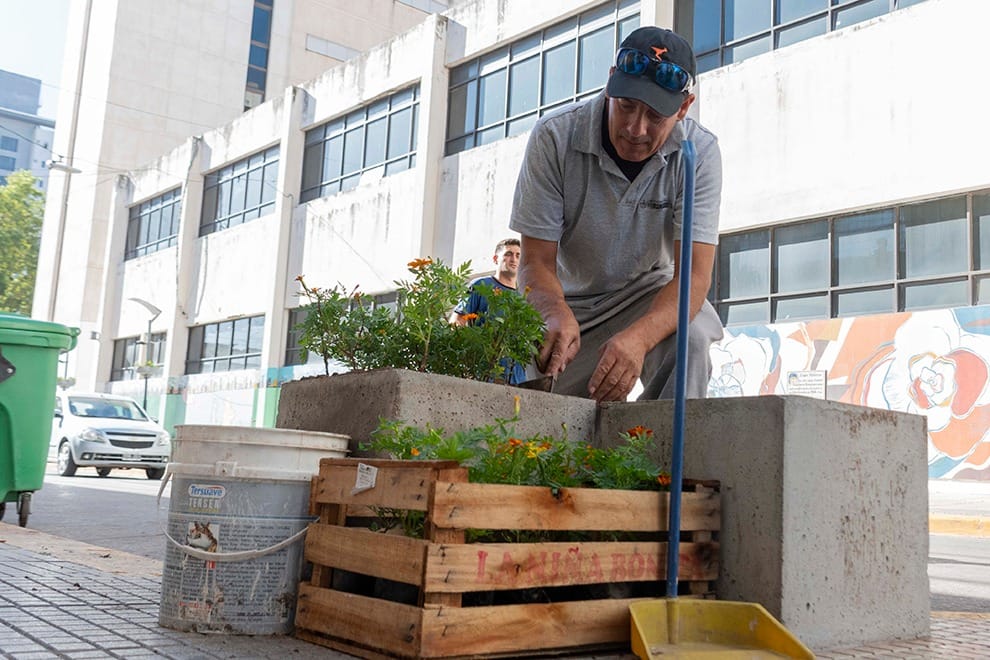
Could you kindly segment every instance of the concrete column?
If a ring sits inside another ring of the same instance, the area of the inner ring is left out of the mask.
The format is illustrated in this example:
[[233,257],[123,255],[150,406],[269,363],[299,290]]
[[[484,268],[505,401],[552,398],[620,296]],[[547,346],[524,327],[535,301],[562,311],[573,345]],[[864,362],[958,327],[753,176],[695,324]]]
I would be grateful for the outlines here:
[[273,426],[279,391],[278,387],[268,387],[268,372],[279,369],[283,358],[287,332],[287,300],[295,275],[288,272],[289,254],[293,214],[298,202],[297,196],[301,186],[302,165],[305,137],[302,127],[306,93],[299,88],[291,87],[286,90],[281,118],[279,167],[274,215],[277,222],[277,238],[270,248],[269,263],[275,264],[271,279],[272,293],[266,298],[269,302],[265,318],[265,334],[261,360],[264,382],[260,383],[253,421],[257,426]]
[[674,22],[675,0],[641,0],[640,5],[640,15],[641,19],[640,23],[642,26],[653,25],[673,30]]
[[432,48],[428,57],[424,59],[420,85],[420,114],[418,127],[416,167],[422,179],[418,187],[423,191],[420,248],[421,256],[432,255],[449,261],[450,254],[441,254],[442,247],[437,242],[441,165],[443,159],[445,142],[448,92],[448,70],[445,65],[448,27],[448,18],[435,13],[425,21],[433,23],[433,35]]

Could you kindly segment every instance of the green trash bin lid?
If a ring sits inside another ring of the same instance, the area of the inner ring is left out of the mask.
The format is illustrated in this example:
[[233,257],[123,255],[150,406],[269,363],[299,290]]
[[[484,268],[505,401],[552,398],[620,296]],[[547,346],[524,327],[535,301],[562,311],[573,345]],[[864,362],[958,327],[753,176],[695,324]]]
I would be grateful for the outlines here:
[[18,345],[40,346],[70,350],[75,347],[80,329],[57,323],[37,320],[18,314],[0,313],[0,346],[7,344]]

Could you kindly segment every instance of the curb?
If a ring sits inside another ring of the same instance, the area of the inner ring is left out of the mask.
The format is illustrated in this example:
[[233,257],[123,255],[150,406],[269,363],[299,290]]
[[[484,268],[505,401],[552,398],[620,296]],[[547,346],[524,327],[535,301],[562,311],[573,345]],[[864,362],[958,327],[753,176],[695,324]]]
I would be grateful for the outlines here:
[[983,537],[990,537],[990,519],[983,518],[978,516],[944,515],[929,515],[929,534],[961,535]]
[[111,574],[153,578],[162,576],[163,566],[161,561],[113,549],[102,547],[48,534],[40,531],[0,522],[0,544],[5,544],[59,559],[85,565]]

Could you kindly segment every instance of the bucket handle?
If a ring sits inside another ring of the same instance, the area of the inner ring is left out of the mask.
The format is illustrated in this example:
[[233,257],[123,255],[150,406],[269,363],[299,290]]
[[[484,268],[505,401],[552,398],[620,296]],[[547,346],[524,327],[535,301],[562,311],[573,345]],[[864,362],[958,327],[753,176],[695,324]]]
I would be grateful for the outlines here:
[[[232,562],[251,560],[277,552],[303,539],[308,531],[308,526],[289,537],[277,543],[261,549],[232,552],[210,552],[193,548],[174,539],[159,521],[159,526],[167,541],[173,546],[182,552],[195,558],[207,561]],[[171,472],[169,464],[161,481],[157,496],[157,507],[160,512],[160,501],[165,488],[171,477]]]

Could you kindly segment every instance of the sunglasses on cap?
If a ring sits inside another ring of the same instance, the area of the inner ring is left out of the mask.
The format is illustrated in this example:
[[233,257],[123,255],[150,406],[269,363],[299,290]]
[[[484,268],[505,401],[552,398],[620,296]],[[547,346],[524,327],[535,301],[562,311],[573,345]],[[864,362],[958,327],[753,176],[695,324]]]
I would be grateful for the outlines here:
[[676,93],[685,92],[691,85],[691,75],[682,67],[674,63],[653,58],[639,50],[631,48],[623,48],[618,51],[615,67],[626,74],[648,77],[663,89]]

